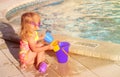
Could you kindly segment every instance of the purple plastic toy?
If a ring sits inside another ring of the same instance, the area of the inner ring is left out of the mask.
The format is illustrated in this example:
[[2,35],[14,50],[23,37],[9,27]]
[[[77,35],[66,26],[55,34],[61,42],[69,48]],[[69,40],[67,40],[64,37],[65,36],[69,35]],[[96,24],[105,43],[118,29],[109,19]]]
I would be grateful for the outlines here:
[[56,54],[57,59],[59,63],[66,63],[68,60],[68,55],[70,44],[71,43],[65,42],[60,42],[59,45],[60,46],[60,50],[57,51]]
[[45,73],[47,69],[47,63],[45,62],[41,62],[39,66],[39,67],[38,71],[42,73]]

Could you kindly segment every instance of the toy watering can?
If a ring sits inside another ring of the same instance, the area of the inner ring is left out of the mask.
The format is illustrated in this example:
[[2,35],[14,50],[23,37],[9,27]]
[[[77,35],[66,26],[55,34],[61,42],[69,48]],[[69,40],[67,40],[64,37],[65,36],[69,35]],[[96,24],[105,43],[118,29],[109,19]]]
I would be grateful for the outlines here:
[[46,34],[44,40],[49,43],[50,43],[54,40],[52,36],[50,31],[46,31]]
[[54,36],[52,36],[50,31],[46,31],[46,34],[44,40],[52,45],[54,48],[53,47],[54,52],[57,52],[60,48],[57,40],[56,42],[53,37]]
[[44,40],[52,45],[54,48],[53,49],[55,53],[56,51],[56,56],[59,63],[66,63],[68,60],[68,55],[70,44],[71,43],[65,42],[59,42],[53,39],[53,38],[50,32],[49,31],[47,32],[46,33]]

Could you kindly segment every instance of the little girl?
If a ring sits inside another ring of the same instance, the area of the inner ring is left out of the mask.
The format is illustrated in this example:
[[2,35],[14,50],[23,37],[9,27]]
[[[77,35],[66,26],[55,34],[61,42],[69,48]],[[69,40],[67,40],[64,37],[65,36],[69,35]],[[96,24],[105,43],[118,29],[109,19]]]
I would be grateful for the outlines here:
[[44,39],[44,37],[42,34],[39,38],[37,31],[39,29],[40,23],[40,17],[37,13],[31,12],[26,12],[28,13],[24,13],[21,18],[21,30],[20,35],[21,39],[20,44],[20,50],[19,55],[20,63],[22,68],[26,68],[28,65],[35,64],[36,68],[39,69],[38,66],[39,68],[40,63],[45,61],[45,51],[48,50],[52,49],[52,46],[51,46],[47,44],[46,46],[46,44],[43,39]]

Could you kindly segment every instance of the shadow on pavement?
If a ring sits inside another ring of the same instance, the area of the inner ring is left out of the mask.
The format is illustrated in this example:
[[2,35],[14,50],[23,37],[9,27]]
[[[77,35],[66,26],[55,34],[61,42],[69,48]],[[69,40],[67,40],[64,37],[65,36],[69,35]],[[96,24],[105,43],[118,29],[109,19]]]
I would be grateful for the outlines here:
[[4,39],[7,46],[10,52],[14,58],[18,60],[19,46],[19,40],[20,40],[18,36],[15,32],[11,25],[7,23],[1,22],[0,23],[0,31],[1,33],[0,38]]

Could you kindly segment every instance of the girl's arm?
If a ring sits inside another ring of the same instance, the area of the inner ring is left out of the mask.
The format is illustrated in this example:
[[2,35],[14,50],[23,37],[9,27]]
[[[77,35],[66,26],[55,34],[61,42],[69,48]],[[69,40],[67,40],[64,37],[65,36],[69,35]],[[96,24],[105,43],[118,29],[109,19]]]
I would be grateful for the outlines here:
[[45,45],[41,43],[38,43],[35,41],[33,36],[31,37],[29,37],[27,38],[30,49],[34,52],[36,52],[48,50],[52,49],[52,46],[51,45],[47,45],[43,46]]

